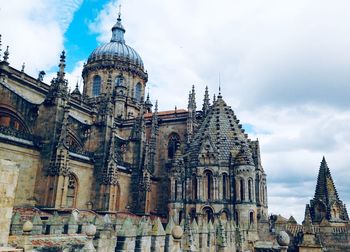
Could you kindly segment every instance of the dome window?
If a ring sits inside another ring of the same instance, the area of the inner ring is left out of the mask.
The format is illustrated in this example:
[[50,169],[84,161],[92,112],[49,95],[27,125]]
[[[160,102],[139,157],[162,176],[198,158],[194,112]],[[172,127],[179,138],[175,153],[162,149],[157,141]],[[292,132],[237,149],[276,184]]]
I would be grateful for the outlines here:
[[122,86],[123,84],[123,79],[124,79],[122,74],[120,74],[116,77],[115,82],[115,86]]
[[101,84],[101,77],[99,75],[95,75],[97,76],[94,76],[93,81],[92,96],[94,96],[94,97],[99,95],[100,94]]
[[141,83],[137,83],[135,89],[135,96],[134,96],[137,102],[140,102],[141,100],[141,89],[142,91]]

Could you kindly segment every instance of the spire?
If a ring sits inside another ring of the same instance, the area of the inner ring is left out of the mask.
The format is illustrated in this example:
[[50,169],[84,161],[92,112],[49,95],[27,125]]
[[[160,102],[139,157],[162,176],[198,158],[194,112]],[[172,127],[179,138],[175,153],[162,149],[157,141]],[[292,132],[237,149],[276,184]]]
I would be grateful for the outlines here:
[[306,204],[304,219],[303,223],[301,224],[303,224],[305,233],[310,234],[314,233],[313,232],[312,225],[312,220],[310,211],[310,207],[309,204]]
[[203,103],[202,112],[203,110],[204,115],[206,115],[208,110],[209,110],[210,104],[210,102],[208,90],[208,86],[206,86],[205,91],[205,93]]
[[195,87],[196,86],[192,85],[192,89],[191,102],[193,111],[196,111],[196,104],[195,91]]
[[149,91],[148,89],[147,97],[145,102],[145,106],[148,113],[149,111],[149,113],[153,111],[152,110],[153,105],[151,101],[150,102]]
[[218,99],[221,98],[222,98],[221,91],[221,83],[220,72],[219,74],[219,88]]
[[213,98],[213,105],[216,101],[216,95],[214,93]]
[[9,55],[9,46],[7,46],[5,52],[4,51],[3,61],[7,63],[8,63]]
[[2,49],[2,36],[0,33],[0,57],[1,59]]
[[73,97],[80,98],[81,96],[81,94],[79,90],[78,80],[75,87],[75,88],[71,94]]
[[119,11],[117,20],[116,24],[112,27],[112,35],[111,42],[114,42],[125,43],[124,36],[125,30],[121,22],[121,5],[119,5]]
[[65,55],[65,51],[63,50],[60,56],[59,71],[58,70],[57,75],[58,79],[59,79],[63,80],[65,75],[65,65],[66,67],[65,60],[66,56]]
[[328,204],[334,201],[339,201],[338,195],[331,175],[329,168],[325,159],[325,157],[324,156],[321,162],[321,163],[317,180],[317,183],[315,193],[314,200],[322,200],[325,204],[329,205]]
[[191,108],[192,94],[190,90],[188,100],[188,110],[192,109]]

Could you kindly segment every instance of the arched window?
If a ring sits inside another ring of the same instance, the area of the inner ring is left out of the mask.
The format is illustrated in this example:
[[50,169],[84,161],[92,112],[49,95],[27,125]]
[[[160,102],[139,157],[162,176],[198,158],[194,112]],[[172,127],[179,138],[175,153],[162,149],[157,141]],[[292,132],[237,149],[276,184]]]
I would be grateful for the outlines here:
[[93,79],[93,85],[92,92],[92,96],[94,96],[94,97],[99,95],[101,90],[101,77],[99,75],[95,75]]
[[204,218],[208,221],[206,222],[213,221],[213,211],[210,207],[206,207],[204,209],[203,207],[202,213],[204,214]]
[[222,176],[222,187],[223,199],[228,199],[229,191],[229,185],[228,181],[229,182],[227,174],[224,173]]
[[11,128],[16,130],[24,132],[29,133],[29,129],[28,128],[25,124],[24,120],[18,115],[14,112],[6,108],[1,108],[0,106],[0,126],[5,127]]
[[205,173],[206,186],[207,190],[207,200],[212,200],[213,198],[213,176],[211,172],[209,171]]
[[239,223],[239,215],[238,211],[235,211],[235,220],[237,227]]
[[197,200],[198,199],[197,184],[198,184],[197,179],[195,175],[193,175],[192,180],[192,198],[193,200]]
[[254,201],[253,200],[252,189],[252,179],[249,179],[248,182],[248,197],[250,202]]
[[249,223],[251,226],[254,222],[254,212],[251,211],[249,214]]
[[184,216],[184,214],[183,210],[180,210],[179,213],[179,225],[180,225],[182,220]]
[[240,200],[243,201],[245,200],[245,196],[243,195],[245,195],[244,180],[242,179],[240,179]]
[[142,88],[141,83],[137,83],[135,87],[135,95],[134,97],[138,103],[139,102],[141,101],[141,96]]
[[121,86],[123,83],[123,79],[124,79],[122,74],[120,74],[116,77],[115,82],[115,86]]
[[168,158],[170,159],[174,158],[175,154],[175,153],[179,147],[180,143],[180,138],[178,134],[177,133],[173,133],[169,136],[168,145]]
[[66,204],[68,208],[72,208],[76,206],[77,191],[78,187],[78,182],[76,177],[74,174],[70,173],[69,175],[68,182],[68,187],[66,200]]

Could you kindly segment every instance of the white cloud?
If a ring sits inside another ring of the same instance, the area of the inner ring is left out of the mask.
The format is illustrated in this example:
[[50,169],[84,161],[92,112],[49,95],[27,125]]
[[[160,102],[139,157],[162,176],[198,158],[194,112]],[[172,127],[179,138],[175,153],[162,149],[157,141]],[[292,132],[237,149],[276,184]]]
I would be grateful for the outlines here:
[[[175,1],[153,0],[145,1],[129,0],[122,2],[122,13],[123,23],[126,30],[126,41],[139,52],[149,73],[149,86],[151,86],[151,98],[159,100],[160,109],[171,109],[175,106],[186,107],[187,93],[193,83],[197,85],[197,101],[200,108],[205,85],[209,85],[209,90],[217,93],[219,72],[221,76],[221,82],[224,98],[228,104],[232,105],[241,121],[253,125],[252,138],[260,137],[263,162],[269,181],[270,208],[272,212],[295,215],[300,223],[303,217],[305,205],[313,195],[320,161],[325,154],[341,197],[346,203],[350,204],[350,193],[343,178],[349,177],[350,173],[347,168],[349,162],[350,136],[348,132],[350,119],[350,103],[348,97],[350,90],[348,69],[350,68],[350,17],[347,12],[350,6],[349,1],[295,1],[221,0],[216,2],[200,0],[187,1],[183,0]],[[110,30],[116,20],[117,1],[112,1],[90,25],[91,31],[96,32],[101,43],[109,41],[111,35]]]
[[19,0],[5,1],[1,0],[0,17],[0,31],[2,35],[3,45],[3,50],[5,45],[10,45],[10,64],[19,69],[24,61],[26,65],[25,71],[30,74],[36,77],[40,70],[47,70],[58,64],[60,52],[63,50],[64,33],[72,20],[74,12],[77,10],[82,2],[82,0],[39,0],[23,1]]

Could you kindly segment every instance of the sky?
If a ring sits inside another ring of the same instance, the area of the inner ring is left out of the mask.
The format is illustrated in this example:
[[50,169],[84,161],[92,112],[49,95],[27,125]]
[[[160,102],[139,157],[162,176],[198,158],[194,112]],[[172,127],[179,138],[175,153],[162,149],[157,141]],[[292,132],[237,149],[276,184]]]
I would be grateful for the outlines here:
[[224,99],[233,109],[252,139],[259,138],[262,160],[268,182],[269,213],[281,214],[286,217],[293,215],[299,223],[303,220],[305,205],[313,196],[321,158],[325,155],[340,197],[348,206],[350,202],[350,189],[348,185],[350,174],[350,98],[350,28],[349,1],[297,0],[220,0],[216,1],[202,0],[130,0],[120,1],[98,0],[0,0],[0,33],[2,37],[2,49],[10,45],[10,65],[19,69],[25,61],[25,72],[36,77],[39,71],[43,70],[47,73],[45,80],[48,84],[57,70],[60,52],[64,49],[67,54],[67,77],[72,90],[77,82],[82,90],[81,68],[94,48],[110,40],[112,27],[116,21],[119,6],[121,2],[123,24],[126,29],[125,39],[141,56],[149,76],[148,86],[153,103],[157,98],[160,110],[186,107],[188,92],[193,84],[196,88],[197,107],[201,109],[204,90],[207,84],[211,96],[218,93],[219,81]]

